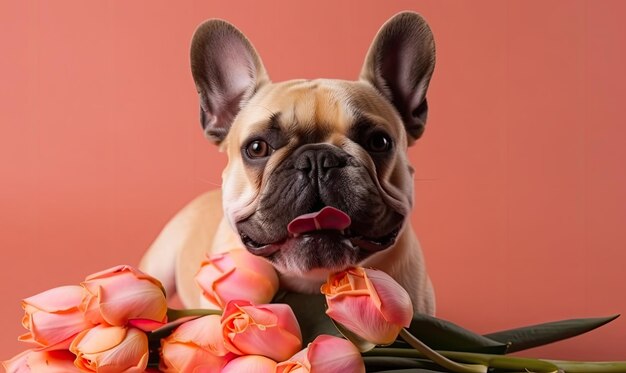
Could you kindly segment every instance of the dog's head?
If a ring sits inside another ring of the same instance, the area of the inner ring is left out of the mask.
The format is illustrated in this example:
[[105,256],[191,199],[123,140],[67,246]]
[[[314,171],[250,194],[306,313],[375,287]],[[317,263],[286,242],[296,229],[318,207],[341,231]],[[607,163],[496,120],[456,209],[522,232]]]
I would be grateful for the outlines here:
[[435,56],[433,36],[426,22],[416,13],[402,13],[393,17],[380,29],[368,53],[358,81],[327,80],[297,80],[278,83],[271,82],[254,48],[241,32],[227,22],[213,19],[200,25],[193,38],[191,52],[192,71],[200,99],[201,124],[207,136],[227,152],[229,160],[223,175],[223,193],[225,216],[250,252],[268,258],[281,273],[304,275],[321,270],[338,270],[361,262],[372,255],[392,247],[403,228],[413,202],[412,169],[407,160],[406,149],[423,134],[427,111],[426,92],[434,67]]

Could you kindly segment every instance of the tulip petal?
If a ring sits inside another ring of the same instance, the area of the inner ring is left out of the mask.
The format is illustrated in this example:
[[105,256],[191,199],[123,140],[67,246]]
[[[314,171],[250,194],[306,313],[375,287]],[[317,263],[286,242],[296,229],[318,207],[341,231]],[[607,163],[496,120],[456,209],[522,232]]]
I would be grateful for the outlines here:
[[79,306],[84,296],[84,289],[79,286],[61,286],[43,292],[25,299],[22,302],[23,305],[28,304],[42,311],[51,312],[65,311]]
[[222,369],[221,373],[238,373],[242,372],[251,373],[274,373],[276,368],[277,363],[275,361],[263,356],[253,355],[248,355],[236,358],[232,360]]
[[392,343],[395,341],[401,327],[387,321],[373,303],[369,296],[358,296],[354,297],[346,296],[340,296],[334,298],[326,312],[328,316],[355,334],[372,343],[384,345]]
[[278,277],[272,265],[265,260],[249,253],[243,249],[235,249],[227,252],[212,255],[203,262],[195,278],[196,282],[203,291],[203,295],[207,300],[223,309],[229,301],[239,299],[246,299],[255,303],[267,303],[272,299],[278,288]]
[[74,372],[79,372],[74,363],[76,356],[67,350],[56,350],[52,351],[46,351],[34,352],[29,355],[27,359],[29,368],[30,368],[29,372],[63,373]]
[[147,366],[148,350],[148,337],[143,331],[133,328],[129,328],[123,341],[105,353],[101,354],[96,361],[98,366],[98,372],[107,373],[113,373],[127,371],[132,371],[143,372]]
[[85,311],[86,318],[95,323],[105,323],[117,326],[124,326],[129,319],[148,319],[159,322],[166,322],[167,302],[160,282],[130,267],[120,266],[109,272],[103,272],[89,276],[87,280],[81,284],[88,292],[81,308]]
[[255,304],[262,303],[266,303],[270,301],[276,293],[276,289],[268,279],[261,276],[257,273],[241,268],[237,269],[226,273],[220,278],[213,283],[213,287],[216,299],[222,307],[229,301],[237,299],[245,299],[250,301]]
[[203,295],[212,303],[223,309],[223,307],[228,301],[224,302],[221,296],[219,298],[216,290],[216,283],[235,270],[234,266],[230,269],[223,269],[217,266],[218,262],[215,260],[210,262],[202,264],[200,269],[196,275],[195,280],[197,284],[203,291]]
[[35,342],[43,346],[53,345],[66,339],[94,325],[85,320],[82,312],[77,309],[69,312],[55,313],[50,313],[38,311],[30,315],[27,328],[31,331],[17,338],[21,341]]
[[102,352],[120,344],[124,339],[126,337],[127,329],[123,327],[99,325],[91,329],[86,330],[78,334],[70,347],[70,351],[78,355],[79,351],[85,354],[93,354]]
[[311,367],[310,363],[308,359],[308,347],[298,352],[290,358],[282,362],[278,363],[276,369],[276,373],[307,373],[311,371]]
[[112,276],[117,276],[121,273],[127,272],[132,274],[135,278],[148,280],[158,285],[163,288],[159,280],[151,276],[132,266],[126,265],[118,265],[90,275],[86,277],[85,281],[89,281],[94,279],[111,277]]
[[276,369],[276,373],[307,373],[312,372],[307,368],[300,363],[296,362],[288,361],[278,363]]
[[181,343],[167,339],[162,340],[160,370],[164,372],[186,372],[219,373],[224,366],[233,356],[230,354],[223,356],[217,356],[191,343]]
[[140,329],[145,332],[149,332],[153,331],[162,327],[167,324],[164,322],[158,322],[153,320],[147,319],[129,319],[127,325]]
[[326,335],[320,335],[309,345],[308,350],[307,357],[311,365],[311,372],[338,373],[348,372],[355,373],[365,373],[365,368],[364,363],[360,353],[352,343],[342,338]]
[[277,325],[281,328],[285,329],[290,333],[294,335],[301,340],[302,338],[301,334],[301,330],[298,323],[292,308],[288,304],[275,303],[273,304],[269,304],[258,306],[259,309],[263,309],[271,311],[277,318]]
[[[226,348],[234,353],[241,355],[260,355],[268,357],[276,361],[284,360],[301,348],[301,339],[300,330],[293,312],[288,312],[285,305],[263,305],[256,307],[245,301],[231,301],[227,305],[222,316],[222,333]],[[276,310],[278,315],[271,311]]]
[[218,356],[225,356],[228,352],[224,345],[224,342],[221,333],[221,318],[217,315],[208,315],[187,322],[181,325],[172,333],[171,338],[173,341],[185,343],[192,343]]
[[234,335],[230,338],[233,345],[243,354],[262,355],[277,361],[281,361],[286,359],[301,348],[301,340],[297,337],[283,329],[276,327],[269,327],[265,328],[255,325],[246,329],[245,333],[239,333]]
[[8,360],[2,362],[2,364],[5,369],[6,373],[29,373],[30,369],[28,368],[27,361],[28,355],[35,350],[27,350],[22,352]]
[[365,269],[366,279],[368,283],[368,287],[373,287],[375,293],[380,302],[380,310],[386,319],[390,322],[405,327],[409,326],[413,316],[413,309],[411,300],[407,291],[385,272],[377,270]]

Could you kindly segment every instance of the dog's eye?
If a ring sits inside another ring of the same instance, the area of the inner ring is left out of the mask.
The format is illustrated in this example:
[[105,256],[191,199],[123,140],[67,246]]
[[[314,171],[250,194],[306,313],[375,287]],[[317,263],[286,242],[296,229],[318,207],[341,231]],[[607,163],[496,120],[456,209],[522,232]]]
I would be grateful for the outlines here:
[[262,140],[255,140],[248,144],[246,148],[246,153],[249,158],[262,158],[266,157],[270,155],[272,150],[268,143]]
[[386,152],[390,150],[392,145],[392,141],[389,136],[384,133],[377,132],[372,134],[369,138],[367,142],[367,147],[368,151],[380,153],[381,152]]

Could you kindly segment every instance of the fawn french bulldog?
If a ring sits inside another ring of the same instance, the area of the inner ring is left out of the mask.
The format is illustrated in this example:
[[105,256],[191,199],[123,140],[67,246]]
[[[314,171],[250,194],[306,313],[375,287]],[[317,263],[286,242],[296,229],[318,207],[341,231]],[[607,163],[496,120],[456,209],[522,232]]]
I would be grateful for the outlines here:
[[428,110],[426,93],[435,65],[435,48],[432,34],[426,22],[416,13],[404,12],[393,17],[384,24],[371,45],[359,78],[355,81],[319,79],[272,83],[253,46],[238,29],[223,20],[209,20],[199,26],[192,40],[191,67],[200,101],[200,120],[206,136],[228,155],[221,192],[210,192],[195,199],[170,221],[142,259],[141,268],[161,280],[169,294],[177,292],[187,308],[203,306],[201,292],[194,282],[194,277],[205,254],[243,246],[251,253],[270,261],[279,273],[282,288],[316,294],[329,273],[356,265],[381,269],[396,279],[410,293],[416,312],[434,314],[434,293],[426,271],[421,249],[409,220],[413,199],[413,170],[407,159],[407,150],[423,133]]

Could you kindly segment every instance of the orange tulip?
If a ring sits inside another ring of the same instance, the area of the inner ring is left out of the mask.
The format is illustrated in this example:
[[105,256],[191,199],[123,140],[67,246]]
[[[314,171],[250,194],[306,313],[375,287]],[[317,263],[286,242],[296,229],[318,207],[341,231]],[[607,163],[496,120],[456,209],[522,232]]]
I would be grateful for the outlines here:
[[136,325],[147,331],[155,329],[160,326],[166,321],[167,305],[164,290],[160,282],[156,279],[132,267],[121,265],[91,275],[81,284],[87,291],[82,307],[85,311],[87,319],[97,324],[102,323],[115,326],[125,326],[131,320],[139,320]]
[[85,293],[84,289],[79,286],[63,286],[48,290],[34,296],[22,300],[22,306],[25,312],[21,325],[30,331],[19,337],[19,341],[34,342],[43,347],[48,347],[67,340],[80,332],[93,326],[93,324],[85,320],[85,315],[79,308]]
[[342,373],[346,372],[355,373],[365,373],[365,368],[364,363],[359,351],[352,343],[344,339],[327,335],[320,335],[304,349],[299,352],[286,361],[277,364],[276,373],[314,373],[318,372],[327,373]]
[[11,359],[3,362],[6,373],[28,373],[35,372],[58,373],[81,372],[74,364],[75,355],[66,350],[56,350],[52,351],[38,350],[27,350],[17,355]]
[[248,373],[275,373],[277,363],[267,357],[255,355],[247,355],[238,357],[230,361],[223,369],[220,373],[239,373],[243,372]]
[[412,319],[413,313],[412,303],[408,294],[398,283],[385,273],[379,270],[359,268],[350,268],[350,269],[331,275],[321,288],[321,292],[325,294],[328,307],[326,313],[334,320],[350,331],[371,343],[383,345],[393,343],[403,327],[408,327]]
[[255,306],[246,301],[231,301],[227,305],[222,316],[222,334],[226,348],[237,355],[261,355],[276,361],[284,360],[301,349],[302,338],[299,326],[292,309],[286,304],[270,304]]
[[212,255],[205,260],[196,276],[196,281],[202,290],[205,298],[218,308],[223,309],[230,300],[245,299],[255,304],[269,303],[277,292],[279,283],[278,277],[272,265],[265,260],[248,252],[244,249],[235,249],[228,252]]
[[79,333],[70,346],[70,351],[76,355],[74,364],[83,371],[90,372],[105,372],[138,373],[143,372],[146,368],[148,360],[148,336],[142,331],[132,327],[124,327],[99,325],[91,329]]
[[225,348],[221,333],[220,315],[209,315],[186,322],[178,327],[171,335],[161,341],[161,357],[160,370],[164,372],[201,372],[205,373],[220,372],[226,363],[235,356]]

